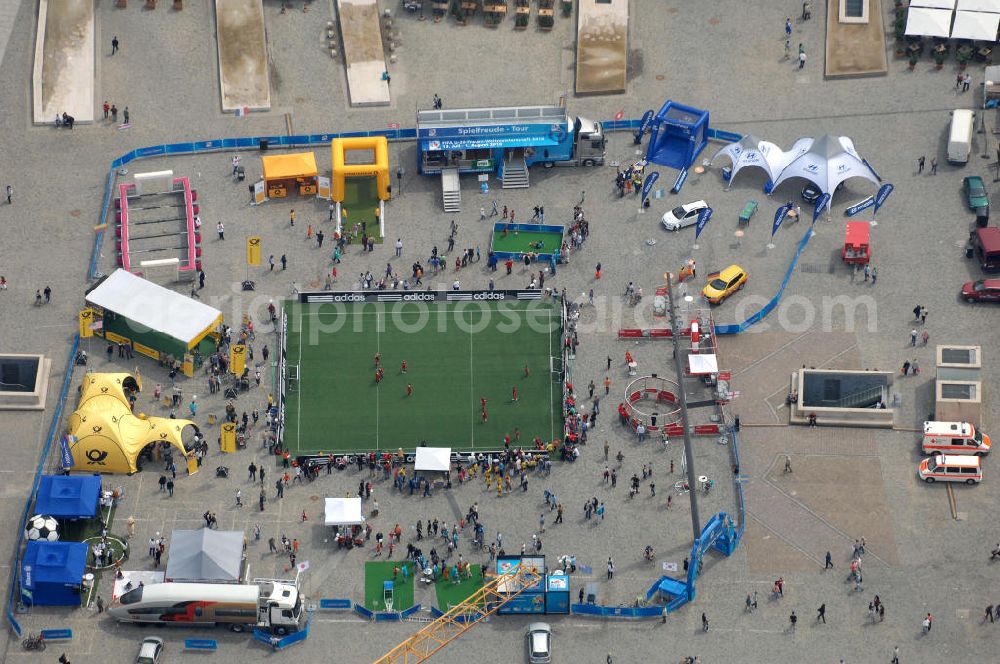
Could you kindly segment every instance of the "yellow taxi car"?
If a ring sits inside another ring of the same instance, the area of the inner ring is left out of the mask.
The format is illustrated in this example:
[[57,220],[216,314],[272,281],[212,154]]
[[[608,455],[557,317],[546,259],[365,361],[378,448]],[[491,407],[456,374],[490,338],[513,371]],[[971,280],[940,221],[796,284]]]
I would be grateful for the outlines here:
[[720,271],[708,275],[708,283],[703,287],[702,295],[710,304],[719,304],[736,291],[742,289],[748,278],[746,271],[738,265],[733,264]]

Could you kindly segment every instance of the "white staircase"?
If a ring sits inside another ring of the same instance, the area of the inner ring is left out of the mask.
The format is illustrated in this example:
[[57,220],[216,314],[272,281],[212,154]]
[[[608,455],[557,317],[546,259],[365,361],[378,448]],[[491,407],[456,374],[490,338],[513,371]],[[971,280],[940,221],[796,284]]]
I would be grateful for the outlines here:
[[455,213],[460,212],[461,204],[461,197],[459,177],[459,173],[457,168],[447,168],[442,170],[441,175],[443,205],[445,212]]
[[519,188],[529,188],[529,182],[528,169],[522,156],[511,156],[504,164],[504,169],[502,179],[502,188],[506,189]]

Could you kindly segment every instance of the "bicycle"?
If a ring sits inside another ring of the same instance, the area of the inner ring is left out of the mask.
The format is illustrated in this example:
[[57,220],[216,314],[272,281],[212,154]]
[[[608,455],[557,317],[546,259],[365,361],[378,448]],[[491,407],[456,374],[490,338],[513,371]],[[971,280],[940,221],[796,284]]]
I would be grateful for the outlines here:
[[22,644],[23,649],[28,650],[33,650],[44,651],[46,647],[43,635],[41,634],[36,635],[29,632],[28,636],[23,639]]

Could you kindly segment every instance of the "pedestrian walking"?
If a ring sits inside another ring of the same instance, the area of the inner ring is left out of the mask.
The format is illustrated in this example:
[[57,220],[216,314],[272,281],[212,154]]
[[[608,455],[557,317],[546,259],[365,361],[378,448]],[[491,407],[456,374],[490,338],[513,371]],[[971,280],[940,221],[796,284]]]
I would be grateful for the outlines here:
[[931,161],[931,168],[930,173],[931,175],[935,175],[937,174],[937,170],[938,164],[936,157],[934,157]]
[[910,334],[911,340],[911,346],[916,346],[916,342],[918,337],[918,333],[916,329],[912,329]]
[[241,491],[238,487],[235,494],[236,504],[237,507],[241,507],[243,506],[242,499],[242,493]]
[[826,607],[824,602],[817,610],[817,617],[816,619],[818,623],[821,620],[826,625],[825,615]]
[[785,456],[783,473],[792,473],[792,468],[790,458],[790,456],[786,455]]
[[891,660],[890,664],[900,664],[899,655],[899,650],[898,646],[894,646],[893,651],[893,656]]
[[111,56],[115,55],[119,49],[120,43],[117,35],[113,36],[111,41],[112,51]]
[[807,59],[806,53],[802,50],[800,50],[799,55],[799,69],[803,69]]
[[130,124],[130,114],[129,109],[126,105],[123,110],[123,123],[127,125]]
[[704,632],[710,631],[709,630],[709,622],[707,617],[705,613],[703,612],[701,616],[702,628]]
[[825,569],[829,569],[834,567],[832,559],[832,555],[830,551],[827,551],[825,558]]
[[168,479],[166,483],[167,493],[168,491],[168,497],[172,497],[173,496],[174,488],[174,483],[172,479]]
[[270,269],[268,270],[273,272],[275,264],[275,260],[274,255],[270,255],[268,259],[269,268]]
[[595,280],[600,280],[601,277],[602,265],[601,263],[598,263],[595,268]]
[[403,245],[401,238],[397,238],[395,245],[395,257],[401,257]]
[[6,197],[8,204],[12,204],[12,197],[14,190],[12,186],[13,185],[7,185],[6,188]]
[[794,609],[789,616],[790,628],[793,632],[795,630],[798,619]]
[[790,40],[786,39],[784,47],[784,60],[790,60],[790,51],[791,49],[790,44]]
[[918,158],[917,163],[918,161],[918,174],[920,174],[924,171],[925,163],[925,156],[923,155]]
[[787,17],[785,24],[784,29],[786,37],[790,36],[792,32],[792,26],[791,17]]
[[225,240],[224,234],[225,230],[223,222],[217,222],[217,232],[219,240]]
[[605,393],[607,395],[609,395],[610,389],[612,382],[609,376],[606,376],[603,382],[604,383]]
[[927,346],[929,341],[929,334],[926,330],[922,333],[921,337],[922,343],[923,346]]
[[985,616],[982,622],[984,622],[988,619],[992,624],[994,621],[994,616],[993,609],[994,609],[993,605],[988,605],[985,610]]
[[290,226],[293,227],[295,226],[295,222],[296,214],[294,209],[289,210],[289,216]]
[[874,285],[877,279],[877,267],[872,267],[871,272],[871,280],[873,285]]
[[962,92],[969,91],[972,79],[971,74],[965,73],[963,77],[962,86]]
[[96,599],[97,613],[103,613],[105,606],[103,598],[99,594]]

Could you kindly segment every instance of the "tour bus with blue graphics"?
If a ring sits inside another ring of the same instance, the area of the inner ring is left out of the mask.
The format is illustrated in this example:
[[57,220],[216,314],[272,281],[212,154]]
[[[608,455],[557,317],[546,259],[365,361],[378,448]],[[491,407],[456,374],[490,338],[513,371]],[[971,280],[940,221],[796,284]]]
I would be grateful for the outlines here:
[[558,106],[527,106],[523,107],[508,107],[425,110],[417,111],[418,166],[421,173],[433,175],[448,169],[457,169],[459,173],[495,173],[502,178],[509,171],[515,171],[539,164],[547,168],[557,165],[568,166],[586,166],[603,165],[606,153],[606,136],[600,123],[581,117],[571,117],[565,108]]

